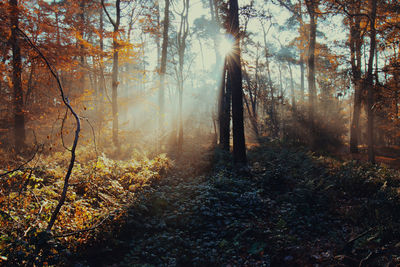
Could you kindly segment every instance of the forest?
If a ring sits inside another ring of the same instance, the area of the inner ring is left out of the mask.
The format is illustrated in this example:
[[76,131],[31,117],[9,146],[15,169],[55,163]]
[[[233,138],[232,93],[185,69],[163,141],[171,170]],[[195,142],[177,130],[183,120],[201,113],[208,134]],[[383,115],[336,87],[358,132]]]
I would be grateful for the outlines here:
[[0,0],[0,266],[370,266],[400,266],[400,3],[396,0],[24,0]]

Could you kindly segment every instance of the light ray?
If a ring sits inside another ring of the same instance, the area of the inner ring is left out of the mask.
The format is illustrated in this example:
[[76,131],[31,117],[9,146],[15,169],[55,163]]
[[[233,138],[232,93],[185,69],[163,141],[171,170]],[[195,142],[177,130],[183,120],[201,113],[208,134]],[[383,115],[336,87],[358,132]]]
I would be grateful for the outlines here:
[[219,53],[223,56],[230,55],[228,54],[232,53],[234,44],[234,38],[229,34],[224,34],[226,35],[222,35],[219,39],[218,49]]

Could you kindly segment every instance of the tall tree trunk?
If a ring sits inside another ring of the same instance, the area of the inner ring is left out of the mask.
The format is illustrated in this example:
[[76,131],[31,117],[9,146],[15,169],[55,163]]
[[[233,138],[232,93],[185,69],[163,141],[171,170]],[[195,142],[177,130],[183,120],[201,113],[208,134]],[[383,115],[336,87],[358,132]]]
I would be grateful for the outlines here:
[[[216,4],[216,0],[209,0],[209,4],[211,17],[211,21],[219,27],[214,28],[212,33],[213,39],[213,43],[215,55],[215,66],[214,73],[219,73],[220,71],[219,67],[222,66],[222,76],[220,81],[217,74],[214,78],[217,85],[219,81],[219,88],[217,88],[218,96],[218,113],[219,135],[219,146],[223,149],[229,151],[230,147],[229,139],[230,133],[230,107],[227,112],[226,105],[230,105],[230,95],[228,96],[226,95],[227,90],[225,80],[227,76],[227,63],[226,58],[223,60],[218,48],[218,38],[220,23],[218,13],[218,8]],[[228,103],[226,101],[227,97],[228,97]],[[222,59],[224,62],[222,63]]]
[[366,85],[368,89],[367,102],[367,120],[368,118],[367,127],[368,161],[375,164],[374,141],[374,116],[373,112],[374,96],[373,92],[374,88],[373,81],[373,68],[374,56],[376,45],[376,30],[375,25],[377,6],[377,0],[371,0],[370,3],[371,4],[370,23],[371,30],[370,35],[370,51],[369,55],[367,76],[366,81]]
[[184,72],[183,74],[184,59],[186,47],[186,41],[189,31],[188,15],[189,5],[189,0],[185,0],[183,4],[184,4],[183,9],[180,15],[181,19],[180,26],[177,37],[179,61],[179,68],[178,79],[179,87],[178,85],[179,91],[179,114],[178,119],[179,119],[178,142],[178,152],[181,153],[183,145],[183,126],[182,107],[183,103],[182,100],[184,84]]
[[309,115],[311,135],[310,134],[311,140],[311,145],[315,147],[315,124],[314,120],[316,100],[316,93],[315,70],[315,57],[316,35],[316,27],[317,29],[316,20],[317,20],[316,15],[316,11],[318,4],[318,0],[306,0],[307,8],[310,18],[310,31],[308,57],[308,75],[309,97]]
[[[355,18],[351,18],[350,37],[350,50],[351,54],[352,80],[353,86],[355,91],[354,94],[354,100],[353,115],[351,123],[350,134],[350,153],[358,153],[358,145],[359,141],[358,139],[360,134],[359,121],[361,112],[362,96],[361,71],[361,48],[362,44],[360,28],[360,17],[356,16]],[[355,13],[359,14],[360,8],[360,3],[358,3],[355,9]]]
[[119,126],[118,117],[119,117],[118,112],[118,87],[119,83],[118,79],[119,65],[119,44],[117,39],[120,21],[120,0],[116,0],[116,14],[117,18],[114,26],[113,39],[113,56],[112,79],[112,105],[113,125],[112,130],[113,138],[113,142],[116,147],[119,148],[120,144],[119,145],[118,130]]
[[242,74],[241,70],[239,26],[238,5],[238,0],[229,0],[229,8],[230,32],[235,39],[235,41],[232,54],[228,63],[229,69],[229,76],[232,88],[232,110],[233,132],[233,155],[235,164],[242,165],[246,165],[247,163],[244,129],[243,108]]
[[159,106],[159,119],[158,117],[160,136],[164,130],[165,106],[164,108],[165,102],[165,77],[166,71],[167,55],[168,41],[169,19],[169,12],[170,2],[169,0],[165,0],[164,16],[163,29],[163,38],[161,55],[160,78],[160,87],[158,96]]
[[13,93],[14,117],[14,138],[16,153],[21,152],[25,144],[25,118],[23,108],[24,107],[23,100],[23,93],[21,76],[22,70],[22,64],[21,53],[18,38],[19,16],[19,9],[17,0],[9,0],[10,7],[11,33],[10,43],[12,48],[12,65],[13,69],[12,73]]
[[112,136],[113,142],[116,147],[119,147],[118,132],[118,103],[117,99],[118,95],[118,66],[119,62],[118,47],[118,42],[114,36],[113,45],[113,57],[112,78],[112,114],[113,118],[112,129]]
[[272,124],[272,130],[271,128],[272,135],[273,137],[277,137],[279,132],[279,128],[277,118],[275,101],[274,88],[272,82],[271,73],[270,69],[269,60],[268,56],[266,56],[266,64],[268,79],[268,83],[270,90],[270,94],[271,102],[269,110],[269,114]]
[[82,39],[78,39],[80,63],[80,72],[79,83],[80,89],[79,87],[80,92],[83,92],[85,87],[86,78],[85,61],[85,48],[83,42],[85,31],[85,1],[80,1],[79,6],[80,10],[79,11],[79,26],[78,26],[80,37]]
[[218,117],[219,125],[219,144],[221,149],[228,151],[230,150],[230,98],[231,94],[229,77],[225,77],[228,75],[227,67],[227,63],[225,62],[220,86],[219,103],[219,119]]
[[99,133],[100,135],[104,119],[104,111],[105,87],[104,66],[104,23],[103,8],[101,8],[100,10],[99,8],[100,24],[100,50],[99,75],[98,79],[99,79],[98,108],[98,125]]
[[104,4],[104,0],[102,0],[103,8],[110,22],[113,26],[113,56],[112,79],[112,115],[113,119],[112,126],[112,139],[114,144],[119,151],[120,146],[118,136],[118,98],[117,100],[118,94],[118,87],[119,81],[118,83],[119,59],[119,55],[118,51],[119,49],[118,34],[120,23],[121,13],[120,4],[120,0],[116,0],[115,4],[116,12],[116,20],[114,21],[109,14]]

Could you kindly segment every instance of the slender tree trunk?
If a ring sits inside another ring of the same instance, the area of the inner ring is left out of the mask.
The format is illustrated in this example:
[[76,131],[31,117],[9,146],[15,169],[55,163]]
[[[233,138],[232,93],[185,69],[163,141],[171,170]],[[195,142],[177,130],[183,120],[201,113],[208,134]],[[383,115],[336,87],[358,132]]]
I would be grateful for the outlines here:
[[12,73],[13,93],[14,117],[14,136],[15,148],[17,153],[21,152],[25,144],[25,118],[23,108],[24,108],[22,82],[21,78],[22,70],[22,64],[21,53],[18,38],[19,16],[19,9],[17,0],[9,0],[10,7],[11,33],[10,43],[12,48],[12,65],[13,69]]
[[288,62],[288,66],[290,75],[291,93],[291,102],[292,108],[295,108],[295,98],[294,85],[293,74],[291,64],[292,63]]
[[178,152],[181,154],[183,145],[183,127],[182,106],[183,104],[182,99],[184,83],[184,72],[183,74],[184,59],[186,47],[186,41],[189,31],[188,16],[189,4],[189,0],[185,0],[184,3],[183,9],[180,15],[181,19],[180,26],[178,33],[177,40],[178,45],[179,65],[178,81],[179,85],[179,114],[178,119],[179,119],[178,142]]
[[85,32],[85,1],[80,1],[79,6],[80,10],[79,11],[79,25],[78,29],[82,39],[78,39],[79,48],[80,66],[80,75],[79,82],[80,90],[82,93],[85,87],[86,76],[85,63],[85,48],[82,40],[83,40]]
[[[118,66],[119,62],[118,45],[118,41],[116,40],[116,36],[113,37],[113,57],[112,78],[112,114],[113,118],[112,129],[112,137],[114,145],[118,148],[119,147],[118,132],[118,103],[117,99],[118,95]],[[114,36],[115,35],[118,33],[114,32]]]
[[229,18],[231,27],[229,30],[233,37],[235,38],[235,42],[232,55],[228,63],[229,68],[229,77],[232,87],[232,110],[233,132],[233,155],[235,164],[246,165],[247,163],[245,140],[244,130],[243,107],[242,75],[241,69],[240,48],[239,23],[238,8],[238,0],[229,0]]
[[[360,134],[359,121],[361,112],[362,96],[361,71],[361,47],[362,43],[360,29],[360,17],[357,16],[352,23],[350,30],[350,42],[351,62],[353,78],[352,80],[354,89],[354,100],[353,115],[351,123],[350,134],[350,153],[358,153],[358,145],[359,141],[358,139]],[[359,13],[360,7],[360,2],[355,9],[355,13]],[[352,20],[354,18],[349,18]]]
[[[249,117],[251,123],[255,134],[257,139],[259,139],[259,135],[257,119],[256,101],[257,101],[255,92],[254,97],[251,89],[251,84],[249,75],[248,74],[245,69],[244,67],[243,70],[243,75],[249,89],[248,89],[250,101],[250,105],[248,102],[249,102],[245,96],[244,100]],[[257,69],[257,65],[256,63],[256,67]]]
[[300,89],[300,99],[303,103],[304,100],[305,84],[305,78],[304,80],[305,72],[304,60],[303,56],[300,56],[300,62],[299,60],[300,68],[300,80],[301,84]]
[[101,131],[104,119],[104,111],[105,87],[104,66],[104,54],[103,56],[104,50],[104,20],[103,11],[102,7],[99,11],[100,19],[100,50],[99,75],[98,80],[99,78],[99,92],[98,97],[99,95],[98,104],[98,123],[99,133],[100,135]]
[[112,105],[113,125],[112,129],[113,137],[113,142],[115,146],[119,149],[120,145],[118,135],[118,129],[119,125],[118,120],[119,115],[118,112],[118,87],[119,83],[118,79],[119,65],[119,44],[117,39],[120,22],[121,11],[120,8],[120,0],[116,0],[116,22],[114,23],[113,42],[113,57],[112,80]]
[[[161,40],[160,35],[157,31],[156,37],[157,53],[157,73],[160,69],[160,65],[161,49]],[[157,0],[156,6],[157,24],[157,29],[159,29],[161,28],[160,15],[160,0]]]
[[159,126],[160,136],[164,130],[165,103],[165,77],[166,71],[167,55],[168,41],[169,19],[169,12],[170,2],[169,0],[165,0],[164,18],[163,27],[163,38],[161,55],[160,78],[160,87],[158,96],[159,106]]
[[279,94],[278,97],[282,105],[283,103],[283,87],[282,72],[282,67],[280,63],[278,66],[279,74],[279,78],[280,90],[278,94]]
[[373,112],[374,96],[373,89],[374,91],[373,80],[373,68],[374,56],[376,45],[376,30],[375,25],[377,6],[377,0],[371,0],[370,3],[371,4],[370,23],[371,30],[370,37],[370,47],[368,65],[368,69],[366,83],[367,88],[368,92],[367,99],[367,118],[368,120],[367,125],[368,161],[375,164],[374,141],[374,116]]
[[271,119],[272,125],[271,125],[273,129],[271,129],[272,131],[272,135],[273,137],[277,137],[279,132],[279,129],[277,119],[276,108],[275,101],[274,88],[272,82],[271,73],[270,69],[269,60],[267,56],[266,59],[266,63],[268,79],[268,83],[270,90],[270,94],[271,102],[269,110],[269,115]]
[[183,88],[180,88],[179,91],[179,112],[178,119],[179,123],[178,140],[178,152],[180,153],[182,152],[183,144],[183,117],[182,113],[183,107]]
[[118,136],[118,98],[117,100],[118,94],[118,89],[119,81],[118,83],[119,59],[118,49],[119,50],[118,34],[120,23],[121,15],[120,0],[116,0],[115,4],[116,14],[116,20],[114,21],[111,17],[106,8],[104,4],[104,0],[102,0],[102,5],[105,12],[110,22],[113,26],[113,56],[112,79],[112,115],[113,119],[112,126],[112,139],[114,144],[119,151],[120,147]]

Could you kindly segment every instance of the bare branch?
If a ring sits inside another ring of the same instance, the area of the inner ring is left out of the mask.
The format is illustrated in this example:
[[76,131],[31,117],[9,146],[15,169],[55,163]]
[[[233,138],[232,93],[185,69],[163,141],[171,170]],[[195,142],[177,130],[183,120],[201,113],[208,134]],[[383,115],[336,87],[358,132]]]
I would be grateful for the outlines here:
[[113,25],[114,29],[118,27],[117,26],[115,22],[113,20],[108,12],[104,3],[104,0],[101,0],[102,5],[103,9],[105,12],[111,24]]
[[36,150],[33,154],[27,161],[20,165],[16,168],[12,170],[8,171],[5,172],[0,174],[0,177],[2,177],[14,172],[15,172],[22,169],[22,168],[34,159],[40,148],[40,146],[37,146]]
[[51,65],[47,59],[40,50],[31,40],[21,29],[17,28],[17,29],[21,34],[24,38],[27,43],[36,51],[45,62],[52,75],[53,75],[57,82],[60,94],[64,104],[66,105],[73,115],[76,121],[76,128],[74,140],[71,150],[71,156],[70,163],[68,167],[67,172],[64,179],[63,192],[62,190],[61,196],[57,205],[51,216],[50,220],[46,229],[48,231],[50,231],[56,220],[59,212],[61,208],[65,201],[68,188],[68,184],[69,180],[75,161],[75,152],[79,138],[80,127],[80,121],[79,117],[70,104],[68,99],[65,95],[61,82],[56,72]]

